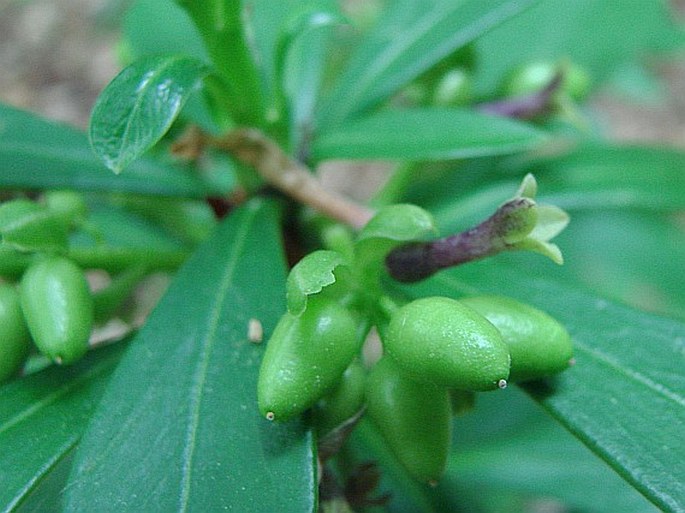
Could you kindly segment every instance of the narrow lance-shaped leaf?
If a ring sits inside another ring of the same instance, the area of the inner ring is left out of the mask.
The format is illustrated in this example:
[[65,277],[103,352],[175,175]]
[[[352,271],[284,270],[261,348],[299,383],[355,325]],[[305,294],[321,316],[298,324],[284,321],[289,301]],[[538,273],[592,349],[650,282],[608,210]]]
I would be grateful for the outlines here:
[[546,279],[537,279],[512,267],[495,262],[481,262],[443,273],[410,290],[412,294],[439,294],[453,296],[483,292],[509,295],[542,308],[563,323],[572,335],[576,365],[545,386],[532,385],[526,389],[564,425],[649,499],[666,511],[681,511],[685,500],[685,447],[682,442],[682,428],[685,424],[685,351],[685,324],[611,304],[607,301]]
[[80,362],[70,367],[52,367],[6,385],[0,388],[0,481],[0,511],[14,511],[27,498],[46,476],[68,456],[77,444],[114,368],[122,354],[125,344],[119,343],[113,346],[93,352]]
[[524,151],[542,143],[545,139],[544,133],[524,123],[479,113],[471,110],[427,108],[423,109],[389,110],[377,113],[361,119],[342,124],[321,133],[313,142],[312,155],[317,160],[341,158],[356,159],[388,159],[435,160],[480,157],[513,153]]
[[291,128],[291,146],[296,153],[306,151],[305,145],[313,126],[313,119],[325,68],[326,58],[333,27],[348,22],[340,13],[337,2],[329,0],[316,0],[308,9],[293,16],[282,30],[276,46],[276,88],[282,91],[286,105],[289,124]]
[[182,56],[154,56],[138,60],[120,72],[100,95],[93,109],[90,122],[89,136],[92,147],[107,166],[117,173],[148,150],[164,136],[191,94],[209,72],[209,68],[198,59]]
[[320,125],[325,126],[334,125],[379,103],[407,83],[456,50],[472,41],[492,28],[531,6],[536,0],[467,0],[456,2],[449,0],[433,0],[421,2],[399,0],[390,3],[387,11],[364,42],[359,45],[359,49],[341,75],[333,91],[320,110]]
[[66,497],[66,511],[82,511],[84,503],[96,511],[265,511],[302,512],[315,510],[315,478],[311,436],[299,422],[284,424],[270,423],[260,416],[256,403],[257,373],[264,347],[249,340],[248,327],[258,320],[268,338],[284,308],[285,276],[284,259],[279,246],[276,210],[271,202],[255,201],[233,212],[181,270],[120,365],[79,448]]
[[0,172],[0,187],[30,189],[68,188],[84,190],[128,191],[145,194],[202,198],[209,194],[224,195],[226,190],[205,182],[196,175],[189,173],[180,167],[145,158],[132,163],[126,174],[119,176],[112,175],[93,152],[84,133],[70,126],[49,121],[28,112],[0,104],[0,158],[2,165]]

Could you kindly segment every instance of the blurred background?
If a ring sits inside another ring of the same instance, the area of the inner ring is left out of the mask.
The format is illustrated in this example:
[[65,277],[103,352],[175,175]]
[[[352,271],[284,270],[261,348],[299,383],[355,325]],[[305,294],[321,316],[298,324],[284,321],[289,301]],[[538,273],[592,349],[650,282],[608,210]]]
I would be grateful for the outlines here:
[[[126,9],[134,0],[0,0],[0,101],[81,127],[86,127],[91,107],[98,93],[120,69],[118,40]],[[595,94],[592,103],[597,110],[597,121],[605,126],[607,135],[618,140],[629,141],[644,141],[685,148],[685,57],[678,62],[648,62],[648,69],[655,74],[640,78],[651,82],[643,85],[640,94],[631,95],[629,90],[618,91],[610,85]],[[673,15],[681,20],[685,19],[685,0],[671,0]],[[368,0],[345,0],[349,10],[368,8]],[[645,88],[651,93],[645,96]]]

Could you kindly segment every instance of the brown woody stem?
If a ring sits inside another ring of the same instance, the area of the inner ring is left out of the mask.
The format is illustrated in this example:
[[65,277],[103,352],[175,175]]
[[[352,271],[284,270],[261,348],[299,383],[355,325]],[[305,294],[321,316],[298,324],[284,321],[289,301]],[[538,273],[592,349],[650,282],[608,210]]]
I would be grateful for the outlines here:
[[264,180],[288,196],[308,206],[321,213],[358,229],[362,228],[374,214],[372,210],[324,188],[305,166],[292,159],[274,142],[257,129],[241,128],[220,137],[206,136],[206,144],[225,151],[243,163],[254,168]]

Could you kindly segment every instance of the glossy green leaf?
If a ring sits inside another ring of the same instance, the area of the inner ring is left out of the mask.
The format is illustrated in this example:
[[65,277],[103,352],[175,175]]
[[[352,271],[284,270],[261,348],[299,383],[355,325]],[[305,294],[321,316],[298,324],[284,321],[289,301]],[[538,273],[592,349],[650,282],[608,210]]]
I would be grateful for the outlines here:
[[596,85],[624,63],[652,52],[671,49],[685,43],[685,32],[676,25],[674,16],[669,12],[669,3],[655,0],[581,0],[570,2],[563,0],[545,0],[509,23],[501,25],[477,41],[478,61],[476,78],[477,89],[493,93],[499,82],[509,70],[530,61],[543,59],[550,60],[569,59],[587,69]]
[[0,187],[9,188],[43,189],[48,188],[63,189],[125,191],[156,195],[203,197],[209,194],[220,195],[226,193],[226,189],[203,181],[200,177],[178,166],[144,158],[132,163],[126,174],[116,176],[109,172],[91,149],[85,134],[71,127],[46,120],[27,112],[0,104]]
[[218,87],[223,90],[221,93],[236,122],[242,124],[259,124],[263,116],[263,90],[260,84],[250,39],[251,35],[244,25],[244,20],[249,16],[250,10],[242,1],[232,0],[176,0],[176,2],[186,10],[203,38],[206,50],[212,61],[217,74],[221,79],[221,83]]
[[605,300],[544,278],[536,278],[515,268],[492,261],[485,261],[444,272],[420,285],[410,289],[412,294],[439,294],[453,296],[481,292],[509,295],[543,309],[563,323],[572,335],[576,365],[545,386],[532,386],[527,390],[566,427],[649,499],[666,511],[678,511],[685,502],[685,447],[682,443],[682,427],[685,423],[685,376],[682,372],[685,361],[685,324],[616,305]]
[[294,315],[298,315],[305,310],[307,302],[307,296],[319,293],[326,287],[336,282],[337,278],[334,273],[336,268],[347,263],[343,255],[335,251],[321,250],[309,254],[297,263],[288,275],[286,287],[286,299],[289,312]]
[[320,160],[339,158],[360,159],[386,159],[435,160],[479,157],[520,152],[531,149],[545,141],[544,133],[526,124],[469,110],[427,108],[425,109],[389,110],[373,114],[368,117],[340,125],[323,132],[313,141],[312,154],[315,159]]
[[[122,28],[122,38],[118,45],[118,55],[120,64],[127,65],[143,57],[175,54],[193,57],[210,65],[212,61],[205,48],[203,39],[187,12],[175,3],[168,0],[136,0],[126,11]],[[220,132],[222,123],[228,124],[228,114],[223,93],[220,88],[214,87],[216,80],[208,79],[202,88],[195,91],[189,98],[180,115],[182,119],[196,124],[213,134]]]
[[588,513],[650,513],[659,511],[571,435],[555,422],[514,386],[502,393],[481,394],[477,397],[476,406],[469,414],[454,418],[454,435],[456,442],[444,477],[434,495],[443,500],[442,510],[482,511],[486,513],[498,513],[504,508],[510,513],[523,513],[536,503]]
[[332,126],[347,118],[369,109],[385,99],[404,85],[459,48],[464,46],[499,24],[509,19],[532,5],[535,0],[465,0],[457,2],[446,0],[433,0],[421,2],[400,0],[389,3],[387,10],[365,40],[360,43],[357,50],[337,81],[334,89],[319,110],[319,121],[322,126]]
[[105,349],[94,351],[75,365],[66,367],[51,367],[0,387],[0,484],[0,511],[15,511],[42,482],[45,477],[66,458],[77,444],[104,390],[110,375],[122,355],[125,344],[119,343]]
[[250,318],[260,321],[268,337],[283,311],[285,273],[283,256],[279,247],[278,226],[275,205],[258,199],[233,212],[209,239],[181,269],[166,294],[131,347],[113,379],[78,450],[65,502],[67,511],[81,511],[84,503],[96,511],[218,511],[230,508],[239,511],[315,511],[315,470],[311,436],[298,421],[286,424],[270,423],[259,416],[256,401],[257,374],[263,347],[248,340]]
[[98,98],[92,112],[89,130],[89,137],[92,147],[108,168],[118,173],[157,143],[166,133],[189,97],[209,71],[205,64],[194,58],[182,56],[156,56],[141,59],[128,66],[114,78]]

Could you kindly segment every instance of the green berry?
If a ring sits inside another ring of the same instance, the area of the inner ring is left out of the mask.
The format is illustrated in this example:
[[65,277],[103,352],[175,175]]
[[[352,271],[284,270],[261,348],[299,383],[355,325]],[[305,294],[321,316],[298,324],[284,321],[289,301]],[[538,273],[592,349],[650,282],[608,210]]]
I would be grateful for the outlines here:
[[356,358],[348,367],[343,374],[340,381],[333,391],[318,402],[314,411],[314,423],[318,431],[322,436],[331,431],[356,415],[364,407],[366,375],[365,366]]
[[415,381],[402,372],[392,359],[383,356],[369,372],[366,389],[367,413],[378,428],[391,450],[410,475],[421,482],[434,483],[443,475],[450,446],[452,416],[449,396],[447,390],[432,384]]
[[509,348],[511,359],[510,381],[517,382],[540,378],[552,375],[568,368],[572,361],[573,351],[571,339],[565,328],[557,321],[546,313],[531,306],[506,297],[496,296],[478,296],[461,299],[462,303],[477,311],[498,328]]
[[445,73],[435,87],[433,94],[433,104],[440,107],[459,106],[468,104],[472,97],[472,82],[468,72],[462,68],[453,68]]
[[508,349],[497,329],[480,314],[457,301],[446,297],[429,297],[413,301],[399,309],[393,316],[388,326],[384,340],[384,348],[403,370],[418,380],[431,382],[444,387],[465,390],[487,390],[505,387],[509,372],[510,357]]
[[527,64],[513,71],[505,83],[505,96],[518,96],[537,92],[547,86],[559,72],[563,72],[563,81],[560,87],[560,91],[577,101],[581,100],[586,97],[590,89],[591,80],[587,72],[579,66],[571,63],[563,63],[559,64],[542,61]]
[[30,351],[31,339],[21,309],[19,295],[13,286],[0,282],[0,383],[12,378],[20,370]]
[[36,345],[41,352],[59,364],[68,364],[77,360],[86,353],[93,322],[93,300],[83,271],[72,261],[63,257],[51,256],[38,260],[27,269],[21,281],[20,292],[22,309],[31,335]]
[[343,306],[338,303],[320,298],[310,298],[305,311],[298,315],[284,314],[277,325],[268,343],[260,369],[257,394],[260,412],[268,419],[285,420],[300,414],[313,405],[337,385],[346,369],[359,350],[361,345],[357,332],[357,323],[354,316]]
[[78,192],[67,190],[46,191],[43,197],[46,207],[60,217],[66,225],[72,225],[75,221],[80,220],[85,218],[87,214],[87,207],[82,195]]

